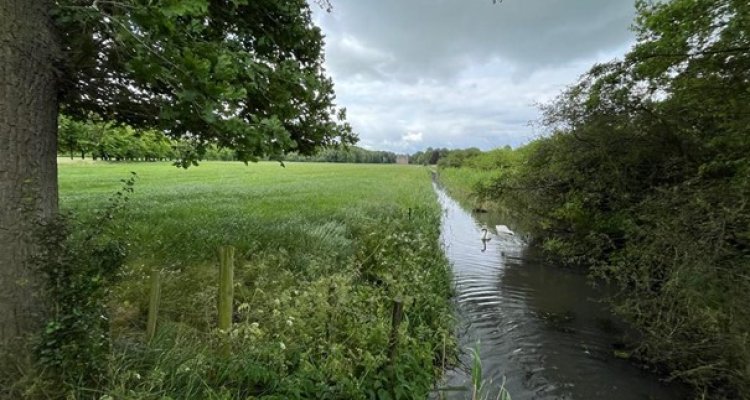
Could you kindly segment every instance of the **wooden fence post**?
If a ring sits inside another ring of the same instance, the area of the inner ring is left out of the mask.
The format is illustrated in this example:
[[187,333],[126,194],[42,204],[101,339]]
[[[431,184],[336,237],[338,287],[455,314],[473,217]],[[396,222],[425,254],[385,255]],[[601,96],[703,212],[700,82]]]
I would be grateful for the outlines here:
[[396,352],[397,347],[398,343],[398,330],[403,318],[403,303],[399,300],[399,299],[393,300],[392,313],[391,330],[389,340],[389,347],[388,356],[392,364],[395,362]]
[[161,270],[156,269],[152,271],[150,282],[150,288],[149,305],[147,323],[147,329],[146,333],[147,337],[147,342],[151,342],[155,335],[157,322],[161,291]]
[[[231,329],[233,312],[233,274],[235,250],[234,246],[221,246],[219,249],[219,258],[220,262],[219,279],[218,308],[218,328],[227,334]],[[228,341],[224,348],[224,352],[228,355],[230,352]]]
[[398,341],[398,330],[403,318],[403,302],[399,299],[393,299],[392,312],[391,331],[389,337],[388,348],[389,372],[391,383],[391,389],[393,398],[396,398],[395,388],[396,384],[396,361]]
[[328,305],[326,327],[326,341],[330,341],[332,333],[333,323],[333,316],[335,311],[334,308],[336,301],[335,285],[332,283],[330,283],[328,291],[328,295],[327,300]]

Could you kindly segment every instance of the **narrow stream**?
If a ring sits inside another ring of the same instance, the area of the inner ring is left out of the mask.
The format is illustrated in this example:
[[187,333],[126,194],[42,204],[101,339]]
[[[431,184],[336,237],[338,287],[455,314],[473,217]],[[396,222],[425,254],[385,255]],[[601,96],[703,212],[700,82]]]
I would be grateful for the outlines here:
[[[613,345],[619,339],[618,328],[604,304],[596,301],[603,295],[586,283],[586,276],[542,262],[535,249],[528,246],[516,235],[497,233],[495,226],[507,223],[485,214],[480,222],[445,193],[438,185],[434,186],[444,210],[442,224],[442,239],[447,256],[454,267],[459,325],[459,345],[464,350],[478,347],[485,381],[492,381],[491,400],[496,398],[498,389],[503,382],[513,400],[536,399],[683,399],[689,396],[681,386],[663,384],[656,376],[643,371],[627,361],[615,357]],[[461,366],[449,372],[444,387],[470,388],[470,351],[463,351]],[[466,390],[444,391],[446,399],[470,398]],[[488,227],[491,234],[484,250],[481,239],[483,225]]]

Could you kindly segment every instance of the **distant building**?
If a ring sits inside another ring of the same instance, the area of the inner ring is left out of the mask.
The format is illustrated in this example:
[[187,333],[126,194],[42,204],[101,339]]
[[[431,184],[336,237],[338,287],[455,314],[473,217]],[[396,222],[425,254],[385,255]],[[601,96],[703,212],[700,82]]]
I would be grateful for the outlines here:
[[399,164],[409,164],[409,156],[407,155],[398,155],[396,159],[396,163]]

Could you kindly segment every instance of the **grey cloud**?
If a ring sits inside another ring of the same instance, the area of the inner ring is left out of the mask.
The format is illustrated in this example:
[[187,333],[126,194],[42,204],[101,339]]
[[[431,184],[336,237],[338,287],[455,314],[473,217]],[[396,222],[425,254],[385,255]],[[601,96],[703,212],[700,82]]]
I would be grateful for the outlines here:
[[506,0],[494,6],[491,0],[335,0],[333,14],[317,11],[314,16],[326,35],[326,65],[334,80],[338,104],[348,108],[348,117],[364,147],[410,153],[427,147],[478,147],[485,149],[507,145],[519,145],[544,132],[527,123],[538,118],[536,104],[548,101],[596,62],[605,61],[622,54],[634,38],[628,29],[634,12],[632,0]]
[[[422,82],[418,83],[369,81],[361,79],[337,81],[340,104],[348,106],[349,120],[362,137],[362,144],[374,148],[411,152],[428,146],[437,147],[467,147],[474,146],[486,149],[507,144],[518,145],[523,143],[531,131],[526,122],[535,118],[536,112],[533,107],[534,96],[527,98],[513,96],[511,92],[534,92],[536,83],[532,80],[519,84],[512,84],[502,78],[485,78],[478,82],[468,79],[448,85],[438,82]],[[404,139],[421,134],[419,141]]]
[[493,5],[491,0],[386,0],[374,2],[358,0],[342,0],[334,3],[334,13],[320,15],[327,36],[329,63],[336,77],[362,76],[413,80],[418,79],[443,79],[452,76],[468,66],[499,58],[514,65],[519,70],[530,70],[591,56],[604,49],[622,44],[631,37],[628,27],[633,16],[633,3],[629,0],[510,0]]

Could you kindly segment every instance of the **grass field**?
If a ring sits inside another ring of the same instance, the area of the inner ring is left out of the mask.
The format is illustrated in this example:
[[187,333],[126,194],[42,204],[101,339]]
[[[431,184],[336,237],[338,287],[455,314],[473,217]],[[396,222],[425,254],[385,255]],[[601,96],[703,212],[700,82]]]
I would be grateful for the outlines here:
[[[445,349],[452,350],[451,275],[438,243],[440,214],[427,170],[409,166],[385,165],[288,163],[284,169],[277,163],[252,164],[207,162],[184,171],[166,163],[101,163],[64,161],[59,164],[61,207],[85,220],[107,206],[107,200],[132,170],[138,177],[135,190],[118,221],[130,242],[127,266],[110,302],[115,343],[111,361],[112,377],[106,388],[98,388],[98,394],[122,398],[409,398],[425,398],[440,370]],[[235,321],[233,331],[222,334],[215,329],[217,280],[216,249],[221,245],[233,245],[239,250],[235,279]],[[148,346],[143,339],[148,293],[148,277],[153,269],[165,270],[157,338]],[[396,357],[389,361],[389,342],[392,303],[395,298],[405,303],[405,319],[399,330]],[[221,355],[217,342],[231,341],[231,356]]]
[[428,173],[424,169],[394,165],[287,163],[285,168],[273,162],[246,165],[232,162],[206,162],[197,167],[183,170],[166,163],[66,163],[61,163],[59,177],[62,208],[85,214],[107,205],[105,200],[121,186],[120,180],[129,176],[130,170],[137,173],[138,179],[126,213],[135,237],[133,256],[150,265],[167,266],[174,263],[191,263],[214,260],[216,247],[223,244],[232,244],[243,250],[279,245],[297,247],[313,231],[328,223],[343,224],[363,211],[398,208],[405,212],[410,208],[431,208],[435,202]]

